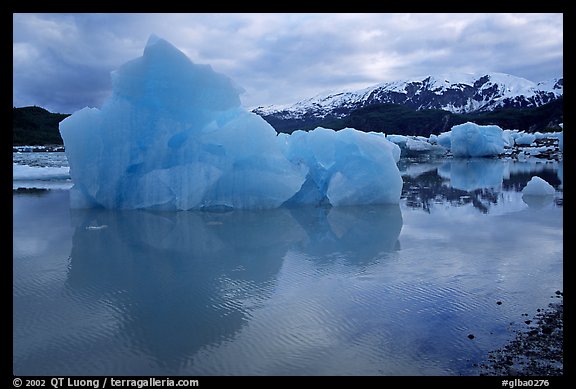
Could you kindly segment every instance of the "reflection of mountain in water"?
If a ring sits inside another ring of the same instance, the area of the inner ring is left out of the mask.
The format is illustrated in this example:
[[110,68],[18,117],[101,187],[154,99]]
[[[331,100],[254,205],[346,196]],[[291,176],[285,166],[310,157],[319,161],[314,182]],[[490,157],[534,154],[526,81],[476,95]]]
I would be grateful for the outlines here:
[[[410,165],[401,167],[404,183],[402,197],[406,201],[406,205],[412,208],[421,208],[429,213],[434,204],[448,203],[453,206],[460,206],[470,204],[481,212],[486,213],[500,201],[503,192],[520,192],[533,176],[538,176],[544,179],[558,190],[562,191],[562,162],[556,163],[526,163],[496,159],[484,158],[456,159],[446,161],[441,164],[418,164],[418,170],[412,169]],[[562,198],[555,198],[556,205],[562,206]]]
[[[343,253],[349,265],[360,265],[374,260],[379,253],[391,251],[396,247],[402,224],[401,209],[397,205],[326,209],[320,208],[219,213],[183,212],[169,213],[137,211],[73,210],[72,218],[75,229],[67,285],[71,292],[84,299],[86,304],[96,301],[106,301],[118,315],[120,337],[141,353],[151,356],[167,374],[187,370],[184,366],[194,354],[204,347],[232,339],[251,318],[251,311],[262,305],[273,295],[277,276],[288,250],[300,251],[313,257],[319,254]],[[146,371],[144,366],[139,370],[128,374],[138,374]]]

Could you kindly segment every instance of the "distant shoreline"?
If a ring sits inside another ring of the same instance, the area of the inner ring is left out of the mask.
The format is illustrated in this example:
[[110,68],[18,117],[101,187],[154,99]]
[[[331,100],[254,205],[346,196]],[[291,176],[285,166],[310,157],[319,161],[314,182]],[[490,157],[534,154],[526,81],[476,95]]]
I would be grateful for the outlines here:
[[17,146],[13,146],[13,152],[65,152],[65,147],[62,145],[52,144],[54,145],[29,145]]

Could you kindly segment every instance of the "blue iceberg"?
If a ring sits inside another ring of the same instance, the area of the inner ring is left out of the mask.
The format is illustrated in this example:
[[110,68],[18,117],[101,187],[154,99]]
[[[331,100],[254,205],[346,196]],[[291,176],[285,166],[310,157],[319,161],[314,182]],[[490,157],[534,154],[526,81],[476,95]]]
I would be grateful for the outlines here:
[[450,146],[452,154],[456,157],[483,157],[496,156],[504,152],[505,141],[503,129],[496,125],[479,125],[471,122],[467,122],[459,125],[453,126],[450,132]]
[[70,167],[70,175],[74,184],[71,190],[71,207],[77,208],[142,209],[177,210],[266,209],[284,206],[327,205],[395,204],[399,202],[403,182],[396,164],[400,155],[400,149],[381,135],[349,129],[337,131],[319,128],[309,132],[298,131],[291,135],[279,134],[261,117],[242,108],[239,96],[243,90],[226,76],[213,71],[209,65],[196,64],[168,42],[153,35],[149,39],[142,56],[126,63],[112,73],[112,96],[99,108],[83,108],[60,123],[60,129]]

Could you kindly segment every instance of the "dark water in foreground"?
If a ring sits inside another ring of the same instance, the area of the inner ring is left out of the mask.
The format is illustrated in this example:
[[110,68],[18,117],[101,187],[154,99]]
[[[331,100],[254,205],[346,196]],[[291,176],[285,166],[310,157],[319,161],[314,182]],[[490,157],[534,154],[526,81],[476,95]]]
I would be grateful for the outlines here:
[[[546,306],[554,292],[563,288],[563,216],[562,167],[557,163],[515,163],[496,160],[424,162],[400,161],[405,185],[400,205],[320,209],[299,209],[226,213],[69,210],[68,190],[15,191],[13,197],[13,371],[15,375],[478,375],[477,363],[514,336],[513,329],[523,327],[524,314]],[[522,198],[521,189],[534,174],[543,177],[558,190],[551,198]]]

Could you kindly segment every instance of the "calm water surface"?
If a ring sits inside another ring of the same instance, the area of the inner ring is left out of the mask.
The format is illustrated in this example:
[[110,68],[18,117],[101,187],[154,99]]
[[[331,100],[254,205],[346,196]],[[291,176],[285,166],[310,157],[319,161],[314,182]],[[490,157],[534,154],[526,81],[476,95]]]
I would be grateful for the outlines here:
[[[488,352],[500,347],[514,336],[513,330],[524,328],[525,313],[533,316],[538,308],[546,307],[555,291],[563,289],[563,218],[562,163],[517,163],[493,159],[474,160],[400,161],[405,186],[400,205],[333,208],[310,208],[226,213],[70,210],[67,189],[14,191],[13,200],[13,371],[15,375],[476,375]],[[534,174],[544,178],[558,190],[549,198],[523,198],[520,191]]]

